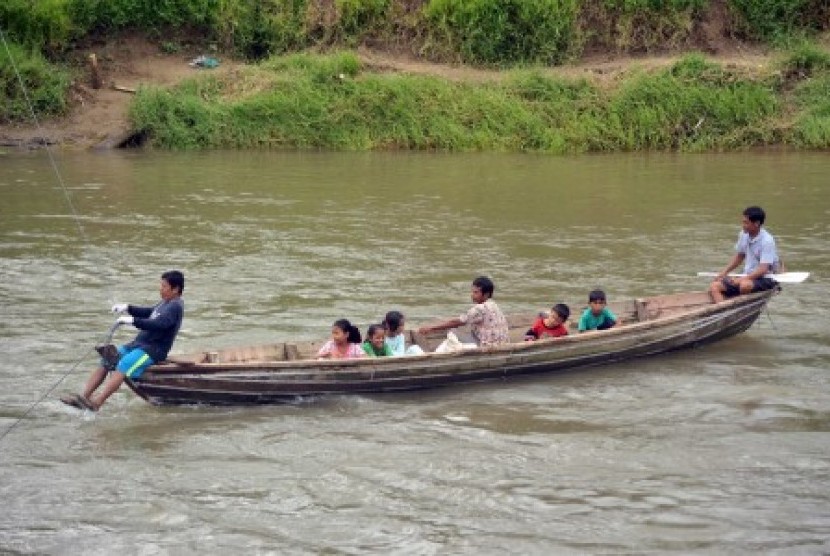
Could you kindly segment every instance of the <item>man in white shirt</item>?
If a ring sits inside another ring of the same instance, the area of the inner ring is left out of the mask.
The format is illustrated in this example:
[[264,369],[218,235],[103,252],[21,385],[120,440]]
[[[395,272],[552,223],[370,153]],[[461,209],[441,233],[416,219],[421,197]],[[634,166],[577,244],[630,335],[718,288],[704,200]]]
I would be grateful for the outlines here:
[[[710,286],[710,294],[715,302],[721,302],[727,297],[773,289],[779,284],[767,274],[782,272],[782,264],[778,255],[774,238],[763,226],[765,219],[765,213],[761,207],[753,206],[743,210],[742,228],[735,246],[735,254],[725,268],[719,273]],[[729,272],[739,266],[744,261],[743,277],[728,277]]]

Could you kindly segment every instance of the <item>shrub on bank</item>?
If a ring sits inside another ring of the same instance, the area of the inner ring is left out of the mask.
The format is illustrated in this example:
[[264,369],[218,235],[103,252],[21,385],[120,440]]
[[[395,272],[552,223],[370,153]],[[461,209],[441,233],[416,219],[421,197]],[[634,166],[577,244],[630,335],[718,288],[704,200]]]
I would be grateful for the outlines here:
[[781,72],[786,77],[800,79],[816,75],[830,71],[830,53],[818,47],[817,45],[805,42],[789,50],[785,55],[781,64]]
[[781,74],[793,87],[793,93],[798,114],[792,130],[791,142],[801,147],[812,148],[827,148],[830,144],[830,53],[810,44],[803,44],[791,50],[784,58],[781,64]]
[[39,48],[46,54],[55,54],[70,47],[73,41],[81,39],[91,33],[109,33],[128,28],[153,32],[173,28],[200,28],[207,29],[215,27],[221,14],[218,3],[214,0],[3,0],[0,4],[0,21],[15,42]]
[[635,52],[678,49],[687,45],[692,39],[696,23],[708,4],[708,0],[598,0],[580,2],[579,25],[580,41],[594,49],[600,48],[620,52]]
[[28,0],[4,0],[0,5],[0,27],[7,39],[18,44],[33,48],[43,53],[52,53],[65,49],[73,36],[74,24],[68,11],[66,0],[44,0],[37,2],[32,2]]
[[706,17],[727,17],[722,23],[726,32],[755,39],[774,40],[782,36],[810,34],[830,27],[830,4],[825,0],[729,0],[730,14],[722,14],[714,0],[36,0],[3,0],[0,4],[0,21],[14,42],[34,46],[52,56],[91,34],[107,34],[129,29],[159,37],[165,35],[213,42],[224,50],[238,53],[254,60],[311,47],[351,47],[364,43],[431,56],[436,61],[461,61],[478,64],[559,63],[569,57],[578,57],[585,46],[628,52],[683,47],[692,41]]
[[386,28],[386,21],[392,5],[392,0],[336,0],[335,5],[339,18],[337,29],[342,35],[342,41],[347,44],[354,44],[365,36],[376,34],[381,30]]
[[825,75],[802,85],[797,91],[797,99],[802,111],[794,126],[792,142],[799,147],[825,149],[830,147],[830,75]]
[[[221,3],[214,0],[64,0],[66,9],[74,24],[87,32],[104,32],[127,28],[135,28],[156,31],[160,29],[177,28],[209,27],[214,25],[219,15]],[[60,0],[48,0],[57,4]]]
[[53,116],[65,113],[67,106],[66,98],[70,82],[68,73],[45,60],[42,54],[36,50],[28,49],[10,42],[7,53],[5,48],[0,49],[0,123],[11,123],[32,122],[32,109],[39,116]]
[[577,8],[577,0],[429,0],[424,9],[430,36],[429,49],[440,57],[456,56],[462,61],[475,64],[530,62],[557,64],[562,62],[573,45]]
[[779,41],[795,35],[809,34],[830,28],[830,4],[825,0],[729,0],[729,4],[739,17],[737,19],[737,30],[749,38],[767,41]]

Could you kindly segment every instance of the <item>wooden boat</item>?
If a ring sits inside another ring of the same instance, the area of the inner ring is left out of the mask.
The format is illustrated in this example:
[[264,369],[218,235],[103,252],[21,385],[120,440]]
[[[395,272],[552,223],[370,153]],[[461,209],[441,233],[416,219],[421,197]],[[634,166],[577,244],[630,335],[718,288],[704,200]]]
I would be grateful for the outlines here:
[[[736,335],[750,327],[775,292],[769,291],[738,297],[716,305],[705,291],[655,296],[608,304],[620,319],[622,325],[610,330],[572,334],[566,337],[532,342],[521,341],[537,314],[508,315],[512,343],[492,348],[478,348],[449,353],[428,353],[416,356],[337,360],[316,360],[315,356],[323,342],[283,342],[257,346],[220,349],[175,357],[149,368],[139,381],[126,380],[132,391],[152,404],[202,404],[227,405],[284,403],[312,396],[415,390],[468,382],[508,378],[515,375],[548,372],[602,364],[697,346]],[[432,352],[445,337],[445,332],[423,336],[409,330],[408,344],[418,344],[427,352]]]

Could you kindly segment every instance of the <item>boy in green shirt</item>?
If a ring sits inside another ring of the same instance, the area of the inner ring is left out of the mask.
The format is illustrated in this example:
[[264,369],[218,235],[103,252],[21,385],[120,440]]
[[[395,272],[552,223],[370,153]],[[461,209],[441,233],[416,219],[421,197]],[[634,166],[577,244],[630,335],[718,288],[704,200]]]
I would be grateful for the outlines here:
[[603,290],[594,290],[589,293],[589,307],[585,309],[580,318],[578,330],[581,332],[592,330],[605,330],[617,326],[618,322],[616,317],[612,311],[606,307],[606,296]]

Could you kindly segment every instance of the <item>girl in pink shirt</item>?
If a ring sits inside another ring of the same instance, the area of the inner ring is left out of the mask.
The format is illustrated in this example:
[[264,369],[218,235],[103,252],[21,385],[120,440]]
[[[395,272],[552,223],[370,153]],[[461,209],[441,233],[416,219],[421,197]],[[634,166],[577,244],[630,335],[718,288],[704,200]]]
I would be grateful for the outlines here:
[[317,355],[318,359],[344,359],[361,358],[367,356],[361,346],[361,334],[357,327],[353,326],[347,319],[339,319],[332,325],[331,334],[331,339],[322,346]]

